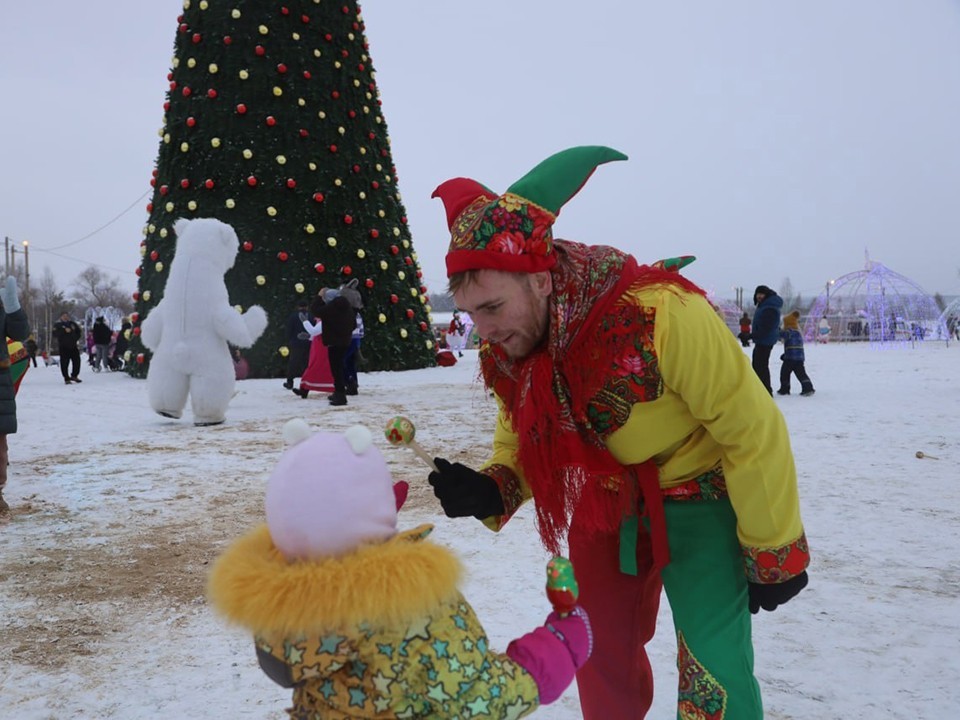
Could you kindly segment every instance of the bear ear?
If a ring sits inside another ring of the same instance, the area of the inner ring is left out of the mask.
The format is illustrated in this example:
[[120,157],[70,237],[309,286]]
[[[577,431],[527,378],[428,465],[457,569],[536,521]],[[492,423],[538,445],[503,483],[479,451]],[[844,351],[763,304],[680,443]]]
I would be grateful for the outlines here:
[[173,227],[175,234],[178,238],[182,236],[190,222],[190,220],[186,218],[179,218],[174,222]]

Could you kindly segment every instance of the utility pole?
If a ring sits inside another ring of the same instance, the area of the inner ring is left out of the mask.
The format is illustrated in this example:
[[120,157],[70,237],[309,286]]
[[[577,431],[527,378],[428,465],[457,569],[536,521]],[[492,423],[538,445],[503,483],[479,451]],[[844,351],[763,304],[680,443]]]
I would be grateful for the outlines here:
[[5,235],[5,259],[4,264],[5,274],[9,276],[10,266],[10,243],[11,239]]
[[24,258],[25,276],[25,291],[24,298],[27,311],[28,317],[32,319],[32,313],[30,289],[29,256],[29,241],[26,240],[22,241]]

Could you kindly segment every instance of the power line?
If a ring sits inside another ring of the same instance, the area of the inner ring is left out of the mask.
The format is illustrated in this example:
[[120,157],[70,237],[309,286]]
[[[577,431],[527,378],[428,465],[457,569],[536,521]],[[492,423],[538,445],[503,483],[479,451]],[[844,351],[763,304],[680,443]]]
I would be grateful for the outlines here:
[[[89,238],[110,226],[133,208],[145,198],[152,190],[148,189],[119,214],[103,225],[76,240],[67,243],[62,245],[51,248],[36,248],[37,250],[45,252],[51,252],[56,250],[60,250],[77,244]],[[32,244],[30,248],[35,248]]]

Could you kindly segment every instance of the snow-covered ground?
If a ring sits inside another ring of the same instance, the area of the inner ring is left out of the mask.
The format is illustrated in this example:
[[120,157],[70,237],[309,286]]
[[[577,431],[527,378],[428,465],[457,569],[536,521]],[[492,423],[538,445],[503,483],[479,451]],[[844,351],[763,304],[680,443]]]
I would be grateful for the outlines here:
[[[203,428],[153,415],[148,406],[145,383],[117,373],[94,374],[84,366],[81,385],[64,386],[57,367],[30,369],[18,396],[20,432],[10,438],[9,515],[0,520],[0,716],[25,720],[81,718],[282,718],[290,696],[258,671],[250,638],[213,616],[203,598],[206,569],[225,544],[262,519],[263,484],[281,449],[280,429],[286,420],[300,416],[316,427],[342,429],[359,422],[378,431],[392,415],[405,414],[417,424],[417,439],[428,452],[475,465],[485,457],[495,408],[476,380],[476,352],[470,351],[456,367],[361,375],[361,395],[344,408],[331,408],[320,396],[301,400],[272,380],[241,381],[223,426]],[[807,346],[807,367],[818,392],[812,397],[776,397],[790,428],[799,474],[803,515],[813,557],[809,587],[787,605],[754,621],[758,673],[769,718],[798,720],[954,718],[960,705],[960,383],[960,347],[938,345],[878,351],[864,344]],[[436,540],[456,548],[470,571],[465,591],[498,649],[541,622],[549,609],[543,591],[545,560],[526,509],[498,536],[473,521],[445,519],[426,484],[427,468],[409,451],[382,441],[396,477],[411,481],[411,496],[400,518],[404,527],[433,521]],[[649,648],[658,683],[651,719],[674,718],[675,643],[665,598],[658,633]],[[581,717],[573,687],[559,702],[540,711],[539,717],[568,720]]]

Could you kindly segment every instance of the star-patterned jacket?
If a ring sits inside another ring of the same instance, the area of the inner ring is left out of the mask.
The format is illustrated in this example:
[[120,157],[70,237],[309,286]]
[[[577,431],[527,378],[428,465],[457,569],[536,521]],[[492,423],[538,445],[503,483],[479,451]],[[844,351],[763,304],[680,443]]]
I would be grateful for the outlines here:
[[265,659],[282,667],[294,690],[290,716],[298,720],[323,720],[415,718],[522,718],[539,707],[537,684],[525,669],[503,654],[490,650],[486,635],[475,613],[456,587],[462,570],[453,553],[425,539],[433,528],[427,525],[399,534],[385,543],[364,545],[347,556],[312,562],[288,562],[273,544],[265,524],[233,543],[217,560],[210,575],[208,594],[214,608],[231,621],[253,632],[263,668]]

